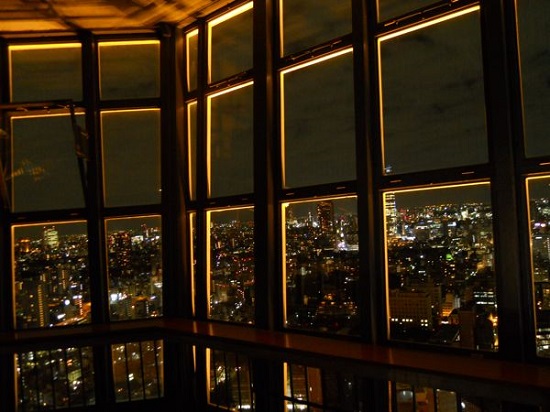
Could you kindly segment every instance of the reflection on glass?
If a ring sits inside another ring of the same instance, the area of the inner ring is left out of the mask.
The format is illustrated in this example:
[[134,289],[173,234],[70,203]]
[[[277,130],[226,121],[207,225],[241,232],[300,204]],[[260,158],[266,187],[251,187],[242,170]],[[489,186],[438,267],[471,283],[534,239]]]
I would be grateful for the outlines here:
[[380,39],[381,77],[384,169],[386,173],[403,173],[486,163],[488,159],[488,154],[485,121],[484,94],[479,13],[475,8],[466,10],[460,15],[435,24],[428,23],[413,31],[394,34]]
[[252,52],[253,38],[253,12],[252,7],[253,3],[250,2],[210,22],[208,26],[209,30],[209,57],[210,65],[209,69],[210,77],[210,82],[215,82],[252,68],[253,66]]
[[17,374],[17,396],[18,410],[23,411],[55,410],[74,407],[95,405],[93,355],[91,347],[83,347],[34,351],[16,354]]
[[161,316],[163,307],[162,296],[163,277],[162,270],[162,251],[161,218],[157,216],[111,219],[106,220],[109,285],[110,310],[111,320],[124,320],[146,318]]
[[198,30],[194,30],[186,35],[186,45],[187,67],[187,90],[190,91],[197,89],[198,59]]
[[121,402],[161,398],[164,394],[163,346],[162,340],[157,340],[153,341],[147,341],[123,343],[111,345],[112,367],[115,397],[117,402]]
[[333,39],[351,32],[351,0],[280,0],[282,12],[282,34],[283,55],[291,54]]
[[157,40],[146,41],[99,42],[100,93],[102,99],[116,99],[139,98],[158,97],[160,93],[160,42]]
[[[70,114],[54,114],[41,116],[24,116],[11,118],[12,137],[11,172],[7,179],[12,189],[12,211],[17,212],[79,208],[84,206],[83,189],[79,172],[77,157],[74,146],[74,136]],[[78,115],[77,120],[82,126],[84,122],[84,116]]]
[[210,187],[210,197],[215,197],[251,193],[253,189],[253,88],[251,84],[208,97],[209,145]]
[[194,102],[187,105],[187,123],[188,145],[188,166],[189,186],[190,200],[196,200],[196,169],[197,147],[197,102]]
[[12,231],[13,241],[14,279],[16,329],[73,325],[91,322],[91,311],[88,262],[88,236],[85,222],[50,222],[43,224],[14,226]]
[[400,0],[378,0],[378,21],[381,22],[389,19],[400,16],[404,14],[412,11],[432,4],[437,2],[437,0],[410,0],[406,1]]
[[208,403],[231,411],[235,411],[254,410],[254,400],[251,379],[251,366],[248,357],[234,353],[216,350],[207,349],[207,353],[208,365],[207,369],[208,379]]
[[298,410],[323,411],[330,410],[346,412],[360,411],[363,410],[358,401],[359,393],[358,381],[353,375],[334,370],[322,369],[296,364],[285,364],[286,385],[285,388],[285,405],[287,411]]
[[103,151],[104,171],[104,183],[105,207],[154,204],[158,204],[161,198],[160,157],[160,110],[155,109],[112,111],[101,113]]
[[529,1],[520,1],[516,2],[518,9],[519,43],[521,58],[521,71],[522,81],[524,125],[526,144],[526,153],[527,157],[550,155],[550,141],[547,137],[548,123],[548,116],[550,105],[550,83],[548,77],[548,68],[550,64],[550,48],[548,40],[550,36],[550,22],[548,18],[550,14],[550,3],[546,0],[533,0]]
[[189,215],[189,233],[191,245],[190,251],[191,273],[191,285],[192,293],[191,291],[192,302],[191,300],[192,308],[192,312],[195,316],[196,304],[196,267],[197,259],[196,261],[197,249],[197,242],[196,219],[196,212],[191,212]]
[[208,240],[209,260],[209,318],[218,320],[254,324],[254,283],[254,208],[242,208],[217,211],[211,211],[207,213],[207,226],[209,230]]
[[492,351],[497,349],[497,315],[496,276],[494,270],[493,220],[490,198],[490,188],[488,184],[475,184],[452,187],[385,193],[386,247],[390,334],[391,339],[403,340],[465,348]]
[[357,334],[359,319],[357,308],[357,290],[359,257],[358,238],[357,206],[356,197],[294,202],[283,205],[284,226],[283,243],[286,247],[285,255],[286,313],[286,327],[304,329],[343,334]]
[[532,269],[536,322],[536,340],[537,352],[539,356],[550,357],[550,242],[550,177],[528,179],[528,193],[531,247]]
[[11,101],[16,102],[45,101],[67,99],[78,101],[82,100],[81,49],[81,45],[77,43],[68,43],[66,44],[27,45],[9,46],[11,97]]
[[300,66],[281,73],[282,90],[283,136],[284,186],[289,188],[351,180],[355,179],[355,143],[354,108],[353,66],[351,48],[328,58],[318,61],[311,65]]

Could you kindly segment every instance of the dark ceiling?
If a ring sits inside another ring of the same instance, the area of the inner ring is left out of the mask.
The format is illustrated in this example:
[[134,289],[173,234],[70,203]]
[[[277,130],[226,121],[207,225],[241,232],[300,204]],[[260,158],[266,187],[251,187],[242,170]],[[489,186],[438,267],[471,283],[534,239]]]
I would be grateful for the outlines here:
[[231,0],[0,0],[0,36],[19,35],[37,33],[51,33],[84,30],[96,31],[113,30],[131,30],[152,29],[158,24],[163,22],[180,26],[184,26],[226,4]]

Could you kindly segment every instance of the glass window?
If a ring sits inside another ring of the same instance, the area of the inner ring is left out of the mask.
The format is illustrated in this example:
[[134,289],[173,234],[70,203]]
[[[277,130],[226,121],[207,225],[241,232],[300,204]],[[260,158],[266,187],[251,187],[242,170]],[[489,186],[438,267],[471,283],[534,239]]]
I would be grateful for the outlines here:
[[351,48],[330,56],[330,57],[311,62],[285,71],[281,74],[283,130],[283,167],[285,187],[290,188],[351,180],[355,179],[355,141],[354,108],[353,64]]
[[115,394],[116,402],[121,402],[160,398],[164,396],[163,365],[163,340],[156,340],[154,341],[147,341],[123,343],[111,345],[112,367]]
[[[11,161],[11,173],[7,179],[11,183],[12,199],[12,211],[17,212],[78,208],[84,206],[83,188],[78,163],[71,117],[68,113],[36,116],[17,116],[11,117],[11,142],[12,146]],[[84,116],[77,115],[78,123],[84,124]]]
[[281,16],[283,55],[286,55],[300,51],[346,34],[351,33],[351,0],[280,0],[282,12],[282,18]]
[[209,153],[210,197],[224,196],[251,193],[253,189],[253,90],[252,83],[248,84],[213,95],[208,98],[209,143],[208,148]]
[[254,399],[251,376],[251,366],[248,357],[236,353],[207,349],[207,359],[208,364],[207,368],[208,382],[208,403],[227,410],[236,411],[255,410]]
[[437,0],[410,0],[406,1],[400,0],[378,0],[378,21],[382,22],[391,18],[398,17],[404,14],[423,7],[428,6],[437,2]]
[[550,142],[547,137],[548,123],[548,114],[550,110],[550,82],[548,78],[548,69],[550,65],[550,59],[548,49],[548,40],[550,36],[550,2],[544,0],[516,1],[518,9],[519,44],[521,55],[521,68],[524,115],[524,125],[526,144],[526,153],[527,157],[550,155]]
[[385,193],[386,248],[390,338],[395,339],[473,349],[493,351],[497,349],[498,342],[496,333],[497,327],[496,277],[494,263],[493,224],[489,184],[471,184],[458,186],[429,189],[408,190]]
[[124,320],[157,317],[162,315],[163,306],[162,295],[163,276],[162,271],[162,251],[161,218],[157,216],[140,216],[142,217],[107,219],[106,226],[109,284],[110,310],[111,320]]
[[66,43],[62,44],[9,45],[11,94],[11,101],[18,102],[45,101],[67,99],[78,101],[82,99],[81,48],[79,43]]
[[194,30],[186,35],[186,45],[187,67],[187,90],[192,91],[197,88],[198,74],[198,37],[198,30]]
[[550,357],[550,242],[550,176],[541,178],[531,178],[527,180],[528,184],[529,217],[530,225],[532,270],[536,321],[536,340],[537,352],[539,356]]
[[14,271],[15,313],[16,329],[52,327],[89,323],[91,319],[91,312],[88,259],[88,236],[85,222],[49,222],[42,224],[14,226],[12,232]]
[[16,354],[17,376],[17,397],[18,411],[53,410],[95,405],[93,354],[91,347],[74,348],[41,350]]
[[156,40],[148,41],[99,42],[100,92],[102,99],[118,99],[137,98],[158,97],[160,92],[160,42]]
[[353,375],[335,370],[322,369],[296,364],[289,364],[285,363],[286,386],[285,387],[285,400],[286,410],[331,411],[340,411],[344,412],[359,411],[363,410],[361,404],[363,403],[359,400],[360,392],[358,379]]
[[191,278],[191,282],[192,312],[194,316],[196,313],[196,280],[197,246],[197,241],[196,218],[197,212],[190,212],[189,215],[189,237],[191,245],[189,249],[190,257],[189,261],[191,262],[190,268]]
[[357,303],[359,264],[357,206],[356,197],[295,202],[283,204],[284,227],[283,242],[285,246],[285,272],[284,276],[286,295],[286,327],[304,329],[343,334],[358,334],[359,320]]
[[160,156],[160,109],[144,109],[142,110],[129,110],[102,112],[101,116],[103,149],[105,196],[105,207],[138,205],[159,204],[161,197]]
[[188,146],[188,161],[189,191],[191,200],[196,200],[196,195],[197,151],[197,102],[192,102],[187,105],[187,124]]
[[253,55],[252,51],[253,39],[253,2],[249,2],[218,18],[210,22],[208,26],[209,32],[209,58],[210,65],[209,69],[210,77],[210,82],[215,82],[252,68],[253,66]]
[[212,319],[250,324],[254,322],[254,214],[253,208],[246,208],[211,211],[207,213],[207,225],[209,229],[208,242],[209,257],[208,262],[209,281],[208,285],[209,307],[209,317]]
[[454,167],[484,163],[488,162],[488,154],[484,102],[484,93],[479,12],[474,7],[440,22],[429,22],[413,29],[395,33],[380,39],[381,79],[384,166],[386,173],[403,173]]

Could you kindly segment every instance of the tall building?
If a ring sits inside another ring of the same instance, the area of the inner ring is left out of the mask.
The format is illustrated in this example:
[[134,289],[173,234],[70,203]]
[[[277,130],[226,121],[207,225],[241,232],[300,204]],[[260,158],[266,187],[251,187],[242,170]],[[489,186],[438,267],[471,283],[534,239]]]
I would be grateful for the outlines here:
[[85,0],[2,0],[0,7],[0,320],[0,395],[3,411],[278,411],[377,412],[428,411],[547,412],[550,407],[550,166],[548,62],[549,0],[425,0],[413,2],[384,0]]

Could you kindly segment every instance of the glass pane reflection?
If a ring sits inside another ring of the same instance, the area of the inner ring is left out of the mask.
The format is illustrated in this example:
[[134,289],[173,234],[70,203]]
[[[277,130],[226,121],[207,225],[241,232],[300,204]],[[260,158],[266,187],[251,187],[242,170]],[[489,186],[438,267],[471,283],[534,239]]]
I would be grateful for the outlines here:
[[161,316],[163,307],[162,294],[163,277],[162,270],[162,251],[161,218],[157,216],[144,217],[110,219],[106,221],[109,285],[110,310],[111,320],[124,320],[146,318]]
[[330,40],[346,34],[351,33],[351,0],[281,0],[282,10],[282,33],[283,55],[294,53]]
[[351,50],[347,50],[326,60],[282,73],[283,98],[284,158],[284,186],[289,188],[351,180],[355,179],[355,144],[353,66]]
[[548,139],[548,114],[550,110],[550,82],[548,78],[548,69],[550,65],[549,43],[550,33],[550,2],[544,0],[516,1],[518,9],[519,42],[520,42],[524,124],[526,143],[526,156],[531,157],[550,155],[550,139]]
[[253,86],[249,84],[209,98],[208,102],[210,107],[208,111],[210,128],[209,133],[210,187],[210,197],[252,193],[253,189]]
[[111,345],[112,367],[115,394],[116,402],[121,402],[160,398],[164,396],[163,341],[161,340],[150,341],[132,342]]
[[186,35],[186,43],[187,65],[187,90],[192,91],[197,88],[198,62],[198,30],[194,30]]
[[357,287],[359,272],[358,226],[356,198],[352,197],[288,203],[283,206],[284,226],[285,230],[283,243],[286,247],[285,256],[286,326],[290,328],[306,329],[332,333],[351,334],[358,334]]
[[470,12],[405,34],[380,40],[381,56],[381,79],[383,115],[383,143],[384,165],[386,173],[404,173],[485,163],[489,160],[485,122],[484,93],[479,12]]
[[190,200],[196,200],[196,177],[197,169],[196,171],[197,147],[197,102],[187,104],[187,127],[188,149],[188,165],[189,187],[189,192]]
[[232,12],[209,23],[210,39],[210,81],[215,82],[252,68],[253,66],[252,54],[253,34],[253,20],[252,1],[236,9]]
[[158,97],[160,93],[160,41],[139,41],[105,42],[99,43],[100,91],[102,99],[115,99],[138,98]]
[[550,357],[550,242],[550,177],[528,179],[528,193],[530,225],[532,272],[535,305],[536,327],[536,340],[537,352],[539,356]]
[[223,408],[224,410],[237,411],[254,410],[254,394],[252,386],[251,373],[251,366],[248,357],[236,353],[207,349],[209,368],[207,372],[209,377],[208,386],[209,384],[208,400],[209,404]]
[[[71,118],[68,114],[55,115],[11,117],[12,135],[12,156],[11,173],[8,178],[12,191],[12,210],[16,212],[67,209],[83,207],[84,203],[83,190],[77,157],[74,147],[74,137]],[[82,126],[84,122],[84,116],[78,115],[77,120]]]
[[208,212],[209,244],[209,317],[213,319],[244,323],[254,323],[254,217],[254,208],[242,208]]
[[36,411],[64,409],[74,407],[95,405],[93,354],[91,347],[56,349],[34,351],[16,354],[17,374],[17,395],[18,411]]
[[161,195],[160,162],[160,109],[148,109],[146,110],[131,110],[107,112],[101,113],[105,192],[105,203],[106,207],[155,204],[160,202]]
[[70,99],[77,101],[82,100],[81,45],[77,43],[69,44],[26,45],[18,46],[9,46],[11,88],[11,101],[16,102],[49,101],[53,100]]
[[387,280],[389,300],[389,314],[390,338],[398,340],[404,340],[482,350],[497,350],[497,324],[496,277],[494,270],[493,220],[490,198],[490,188],[488,184],[476,184],[442,188],[385,193]]
[[43,224],[18,226],[13,227],[14,280],[16,323],[17,329],[73,325],[91,322],[91,308],[89,279],[87,226],[85,222],[51,222]]

